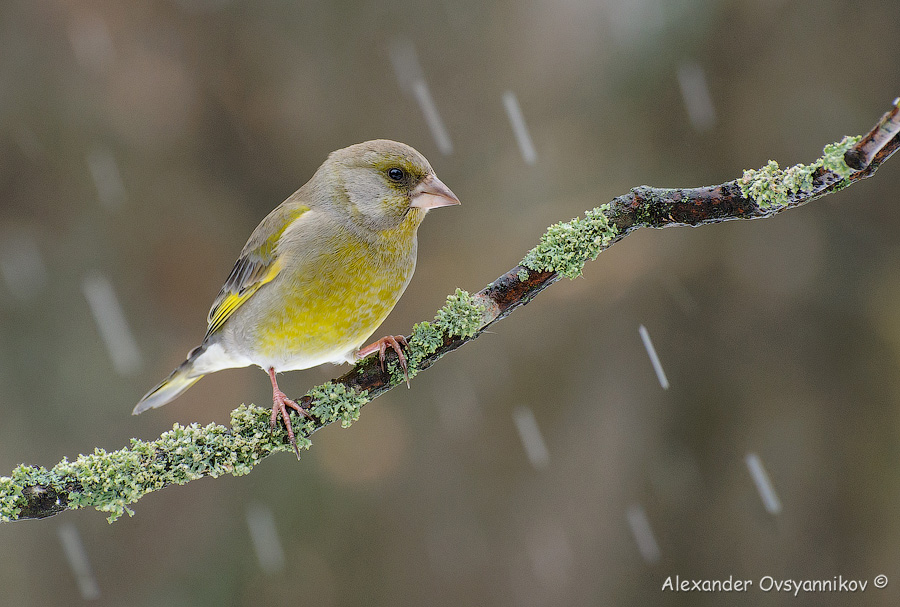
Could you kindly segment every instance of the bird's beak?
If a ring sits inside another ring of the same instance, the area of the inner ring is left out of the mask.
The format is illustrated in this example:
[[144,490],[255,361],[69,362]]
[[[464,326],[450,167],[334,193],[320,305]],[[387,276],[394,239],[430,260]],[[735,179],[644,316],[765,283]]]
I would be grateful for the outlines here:
[[433,174],[425,179],[411,191],[411,196],[410,207],[419,208],[425,210],[440,207],[460,204],[459,200],[451,190]]

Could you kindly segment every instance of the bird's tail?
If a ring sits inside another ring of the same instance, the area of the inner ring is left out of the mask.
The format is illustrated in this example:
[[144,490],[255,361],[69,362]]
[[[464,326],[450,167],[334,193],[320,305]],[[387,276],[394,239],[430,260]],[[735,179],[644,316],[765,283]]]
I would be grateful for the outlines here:
[[133,410],[133,415],[137,415],[148,409],[162,406],[170,402],[179,396],[204,376],[201,374],[197,374],[194,370],[194,362],[206,348],[200,346],[189,353],[187,359],[172,372],[168,377],[142,397]]

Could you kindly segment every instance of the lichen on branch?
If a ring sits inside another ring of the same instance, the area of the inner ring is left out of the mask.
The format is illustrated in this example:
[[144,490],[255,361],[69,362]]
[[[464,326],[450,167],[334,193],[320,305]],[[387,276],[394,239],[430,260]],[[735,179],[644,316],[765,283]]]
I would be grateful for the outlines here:
[[[40,467],[21,465],[14,469],[10,477],[0,477],[0,521],[46,516],[62,510],[92,507],[109,514],[108,519],[111,523],[123,514],[134,514],[128,506],[146,494],[169,485],[179,485],[206,476],[216,477],[227,474],[239,476],[249,473],[258,461],[275,451],[288,449],[281,439],[284,432],[272,434],[269,430],[269,410],[241,405],[231,414],[231,428],[215,424],[203,426],[195,423],[186,426],[177,424],[154,441],[131,440],[131,446],[110,453],[99,448],[70,462],[65,458],[50,470]],[[31,512],[38,504],[44,509]]]
[[814,189],[814,179],[820,170],[829,172],[841,179],[849,177],[854,171],[845,161],[845,153],[861,140],[861,136],[852,137],[846,136],[839,142],[826,145],[823,150],[823,155],[811,164],[798,164],[785,169],[780,169],[777,161],[771,160],[763,167],[757,170],[746,170],[739,182],[742,194],[746,197],[751,198],[763,209],[785,207],[789,205],[793,196],[811,193]]
[[[484,325],[484,306],[465,290],[457,288],[454,293],[448,296],[445,305],[437,311],[433,321],[424,321],[415,324],[408,340],[407,365],[407,372],[410,379],[416,375],[423,360],[439,351],[447,339],[454,337],[468,339],[473,338]],[[405,379],[402,368],[395,362],[390,365],[393,383],[398,383]]]
[[614,239],[617,233],[616,227],[610,224],[607,215],[610,209],[609,203],[585,212],[585,218],[577,218],[550,226],[540,240],[539,244],[528,252],[521,262],[522,267],[537,271],[552,271],[569,278],[575,278],[581,275],[585,263],[596,258],[601,251]]
[[[65,458],[50,470],[40,467],[21,465],[15,469],[10,477],[0,477],[0,522],[18,519],[24,510],[28,515],[30,503],[50,501],[45,516],[60,510],[92,507],[109,514],[110,523],[124,514],[134,515],[129,506],[146,494],[169,485],[180,485],[205,476],[214,477],[225,475],[241,476],[249,473],[258,462],[272,453],[292,449],[285,441],[285,433],[281,425],[273,433],[269,427],[270,411],[253,405],[241,405],[232,412],[230,428],[222,425],[177,424],[154,441],[131,440],[130,447],[111,452],[99,448],[70,462]],[[307,450],[311,444],[309,436],[319,428],[337,421],[346,427],[359,418],[360,409],[369,399],[365,392],[357,392],[343,385],[329,382],[311,389],[307,394],[312,400],[311,419],[294,419],[298,446]]]

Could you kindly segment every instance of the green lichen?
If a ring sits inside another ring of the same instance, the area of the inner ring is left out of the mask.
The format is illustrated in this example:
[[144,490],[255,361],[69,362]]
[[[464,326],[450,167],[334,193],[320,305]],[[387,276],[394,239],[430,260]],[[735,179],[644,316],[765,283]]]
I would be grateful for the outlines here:
[[[0,477],[0,521],[6,522],[17,519],[27,502],[26,488],[40,487],[57,492],[67,500],[66,509],[90,507],[109,514],[110,523],[124,514],[134,515],[128,506],[146,494],[169,485],[179,485],[205,476],[216,477],[228,474],[238,476],[249,473],[260,460],[272,453],[289,449],[284,428],[279,424],[274,432],[270,428],[270,410],[242,404],[231,413],[231,428],[215,424],[204,426],[195,423],[185,426],[178,424],[151,442],[132,439],[130,447],[111,452],[100,449],[71,461],[64,459],[51,469],[21,465],[15,469],[10,477]],[[311,411],[318,419],[318,423],[291,415],[298,446],[307,450],[311,444],[308,436],[323,424],[339,421],[345,427],[358,419],[361,407],[369,400],[367,392],[358,393],[340,384],[326,383],[307,392],[313,400]]]
[[537,245],[525,256],[520,265],[536,271],[553,271],[569,278],[574,278],[581,275],[585,263],[596,258],[600,251],[610,243],[617,233],[615,226],[610,224],[606,215],[610,206],[606,204],[586,212],[584,218],[576,218],[568,222],[555,224],[550,226]]
[[[410,379],[417,374],[419,366],[424,359],[438,351],[443,344],[446,337],[455,337],[469,338],[475,336],[483,325],[485,308],[467,291],[457,288],[454,294],[449,295],[445,304],[436,314],[433,322],[426,321],[415,324],[408,342],[407,355],[407,372]],[[396,363],[390,363],[389,368],[394,382],[404,381],[404,374]]]
[[415,324],[412,331],[409,341],[409,346],[410,354],[418,358],[423,358],[436,352],[443,343],[444,335],[442,331],[435,323],[424,321]]
[[844,153],[859,141],[860,137],[845,136],[840,142],[825,145],[822,156],[810,165],[798,164],[786,169],[780,169],[776,161],[770,160],[762,169],[745,171],[739,183],[743,197],[752,199],[763,209],[784,207],[790,203],[791,197],[797,194],[811,192],[813,188],[813,177],[816,171],[821,168],[833,172],[843,180],[855,171],[844,162]]
[[517,277],[520,282],[524,282],[527,280],[529,276],[529,272],[525,268],[521,268],[517,274]]
[[[339,420],[344,428],[348,427],[359,418],[361,407],[370,401],[367,391],[357,392],[341,384],[336,384],[329,382],[312,389],[306,394],[313,399],[313,405],[309,411],[325,425]],[[307,420],[307,424],[312,425],[311,421]],[[305,444],[304,449],[309,447]]]
[[476,302],[474,297],[464,290],[457,288],[454,294],[449,295],[444,306],[438,310],[434,320],[435,325],[448,335],[466,338],[474,336],[481,327],[484,311],[484,307]]
[[[0,477],[0,521],[15,520],[27,504],[25,488],[41,487],[54,490],[67,498],[67,509],[90,507],[109,514],[108,520],[112,522],[124,514],[134,514],[128,506],[146,494],[172,484],[180,485],[204,476],[216,477],[227,474],[238,476],[249,473],[260,460],[273,452],[291,449],[284,441],[284,430],[269,431],[269,410],[243,405],[232,412],[232,428],[214,424],[203,427],[196,423],[185,426],[177,424],[154,441],[132,439],[130,447],[111,452],[100,449],[71,461],[64,459],[50,470],[40,467],[18,466],[9,477]],[[306,436],[298,436],[298,444],[308,449],[310,443]]]
[[49,473],[45,468],[28,466],[22,464],[14,469],[10,477],[0,477],[0,522],[7,522],[16,518],[26,503],[23,488],[35,484],[41,484],[49,478]]

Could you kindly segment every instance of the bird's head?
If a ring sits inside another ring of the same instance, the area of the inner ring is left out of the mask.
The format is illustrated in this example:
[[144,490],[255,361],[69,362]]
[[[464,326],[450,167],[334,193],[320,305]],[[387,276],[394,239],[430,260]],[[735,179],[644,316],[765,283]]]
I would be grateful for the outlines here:
[[448,187],[438,179],[428,161],[418,152],[410,146],[390,140],[373,140],[335,151],[331,154],[323,167],[333,180],[336,190],[333,194],[347,209],[352,219],[360,228],[379,232],[396,228],[404,223],[415,230],[429,209],[459,204],[459,200]]

